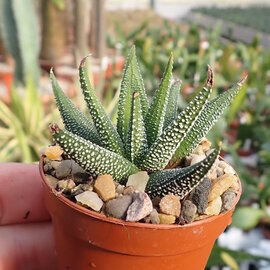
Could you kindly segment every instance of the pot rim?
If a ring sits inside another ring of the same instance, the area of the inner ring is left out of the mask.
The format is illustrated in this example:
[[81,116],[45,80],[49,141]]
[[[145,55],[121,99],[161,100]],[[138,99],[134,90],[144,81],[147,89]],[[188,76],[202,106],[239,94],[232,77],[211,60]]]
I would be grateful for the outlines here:
[[[201,220],[195,221],[191,223],[183,225],[177,224],[155,224],[135,222],[131,222],[111,217],[107,217],[106,215],[99,213],[84,207],[73,202],[69,199],[63,195],[56,192],[54,188],[49,185],[46,179],[43,169],[44,155],[42,155],[39,164],[39,170],[42,177],[43,184],[48,188],[53,195],[63,203],[68,206],[84,215],[92,217],[105,222],[111,223],[117,225],[121,225],[125,227],[135,227],[149,229],[164,229],[166,230],[171,229],[176,229],[180,228],[183,229],[197,226],[212,222],[221,217],[227,214],[230,210],[227,211],[218,215],[211,216]],[[241,196],[242,191],[242,187],[240,179],[237,173],[236,173],[238,180],[239,185],[239,189],[235,200],[231,208],[234,209],[239,200]],[[223,157],[219,157],[219,159],[224,161]]]

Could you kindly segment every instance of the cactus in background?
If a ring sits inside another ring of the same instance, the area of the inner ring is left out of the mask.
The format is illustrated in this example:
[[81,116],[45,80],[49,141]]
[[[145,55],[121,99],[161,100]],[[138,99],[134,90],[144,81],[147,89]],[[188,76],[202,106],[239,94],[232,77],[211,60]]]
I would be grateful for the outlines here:
[[37,86],[39,78],[39,65],[38,61],[40,46],[38,23],[38,19],[34,7],[32,0],[0,0],[0,15],[1,33],[6,50],[9,51],[15,60],[16,64],[15,71],[15,81],[25,84],[28,80],[32,80]]
[[[70,157],[91,174],[96,175],[109,174],[113,176],[115,181],[123,183],[127,180],[128,176],[142,170],[147,171],[150,177],[146,187],[146,192],[152,197],[161,197],[170,193],[177,195],[182,199],[203,180],[218,156],[219,150],[215,149],[202,161],[188,167],[170,169],[168,165],[172,160],[177,163],[186,155],[192,153],[199,143],[233,99],[238,93],[245,79],[242,80],[232,88],[211,101],[209,99],[213,84],[213,72],[209,66],[208,73],[208,80],[203,88],[181,113],[177,115],[176,94],[181,86],[179,81],[171,86],[173,63],[173,57],[171,56],[165,70],[163,78],[149,108],[143,83],[135,55],[135,47],[133,47],[128,55],[123,75],[119,100],[117,128],[115,128],[103,109],[97,98],[88,78],[84,65],[85,59],[81,62],[79,70],[81,86],[93,121],[89,126],[87,137],[81,131],[84,126],[79,123],[86,123],[85,116],[75,109],[73,105],[66,99],[57,84],[52,70],[51,77],[57,104],[67,130],[61,130],[56,123],[50,126],[53,138]],[[95,140],[97,136],[99,140]]]

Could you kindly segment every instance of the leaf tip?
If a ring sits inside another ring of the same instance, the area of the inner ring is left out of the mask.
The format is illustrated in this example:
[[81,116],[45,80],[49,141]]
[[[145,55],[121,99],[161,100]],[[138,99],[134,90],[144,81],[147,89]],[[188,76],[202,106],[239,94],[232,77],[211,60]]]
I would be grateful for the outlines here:
[[242,86],[245,82],[248,76],[248,74],[247,74],[236,84],[240,87],[242,87]]
[[211,88],[213,87],[214,82],[213,75],[213,71],[211,67],[210,66],[209,64],[208,67],[208,73],[207,86]]
[[136,97],[140,96],[140,93],[138,92],[134,92],[133,95],[134,100]]
[[50,75],[50,79],[53,80],[51,79],[55,79],[55,76],[53,67],[51,67],[49,75]]
[[172,84],[174,85],[177,84],[182,85],[182,80],[181,79],[178,79],[174,80]]
[[82,59],[80,63],[79,68],[83,68],[85,65],[85,61],[86,63],[87,58],[91,56],[91,54],[86,55],[83,59]]
[[172,61],[173,61],[173,52],[170,52],[170,56],[169,60]]
[[60,129],[58,125],[55,123],[53,123],[49,125],[49,129],[51,134],[53,135],[59,133]]

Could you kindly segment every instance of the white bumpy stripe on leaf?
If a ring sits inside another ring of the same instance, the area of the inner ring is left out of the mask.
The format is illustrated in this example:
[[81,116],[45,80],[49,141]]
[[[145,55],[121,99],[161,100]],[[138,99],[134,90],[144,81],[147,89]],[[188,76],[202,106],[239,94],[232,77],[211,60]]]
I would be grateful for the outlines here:
[[130,121],[129,129],[127,134],[126,149],[127,157],[130,161],[136,165],[138,165],[147,151],[147,143],[146,134],[145,130],[143,117],[141,107],[140,98],[140,94],[136,91],[133,96],[132,111]]
[[144,86],[143,81],[137,61],[135,51],[135,46],[132,46],[127,58],[124,69],[121,84],[119,100],[118,108],[117,125],[117,130],[122,140],[126,142],[126,138],[128,130],[130,118],[132,102],[132,99],[134,92],[139,92],[140,96],[141,106],[143,118],[145,119],[148,109],[148,102]]
[[200,183],[202,182],[205,176],[212,166],[219,154],[219,150],[214,149],[214,151],[203,160],[200,162],[188,167],[159,171],[151,174],[148,182],[146,187],[146,191],[150,197],[159,197],[161,198],[166,195],[171,193],[172,194],[178,195],[181,200],[187,195]]
[[93,120],[94,124],[99,135],[100,140],[103,147],[118,154],[123,155],[124,153],[123,143],[120,137],[108,116],[105,111],[102,105],[98,99],[91,85],[85,66],[86,56],[81,62],[79,69],[80,80],[82,91],[83,89],[84,98],[87,104],[88,108]]
[[172,77],[173,62],[173,58],[172,54],[171,54],[161,82],[159,87],[155,94],[147,115],[146,120],[146,125],[147,141],[149,148],[156,139],[162,132],[165,118],[165,114],[167,109],[168,101],[170,93],[169,89]]
[[121,156],[108,150],[101,147],[65,130],[61,130],[56,124],[50,126],[51,132],[56,143],[78,164],[84,169],[91,174],[98,175],[109,174],[113,176],[114,180],[123,183],[127,180],[128,176],[137,172],[138,168],[128,160]]
[[177,80],[172,85],[170,89],[170,91],[167,108],[165,116],[163,130],[170,124],[171,124],[173,120],[177,117],[178,111],[178,99],[182,82],[183,81]]

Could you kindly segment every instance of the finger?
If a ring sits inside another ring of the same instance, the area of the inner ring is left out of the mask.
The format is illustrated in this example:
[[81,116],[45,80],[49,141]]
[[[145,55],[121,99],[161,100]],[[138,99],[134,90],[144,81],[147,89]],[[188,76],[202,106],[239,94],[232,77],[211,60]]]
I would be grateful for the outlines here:
[[42,191],[42,183],[39,171],[38,166],[33,164],[25,165],[27,164],[11,163],[2,163],[0,166],[0,225],[9,224],[38,221],[46,221],[50,219],[49,215],[44,205]]
[[13,225],[0,227],[0,269],[11,270],[48,270],[48,269],[52,270],[56,269],[56,258],[54,250],[53,229],[51,223],[48,222],[44,223],[37,223]]

